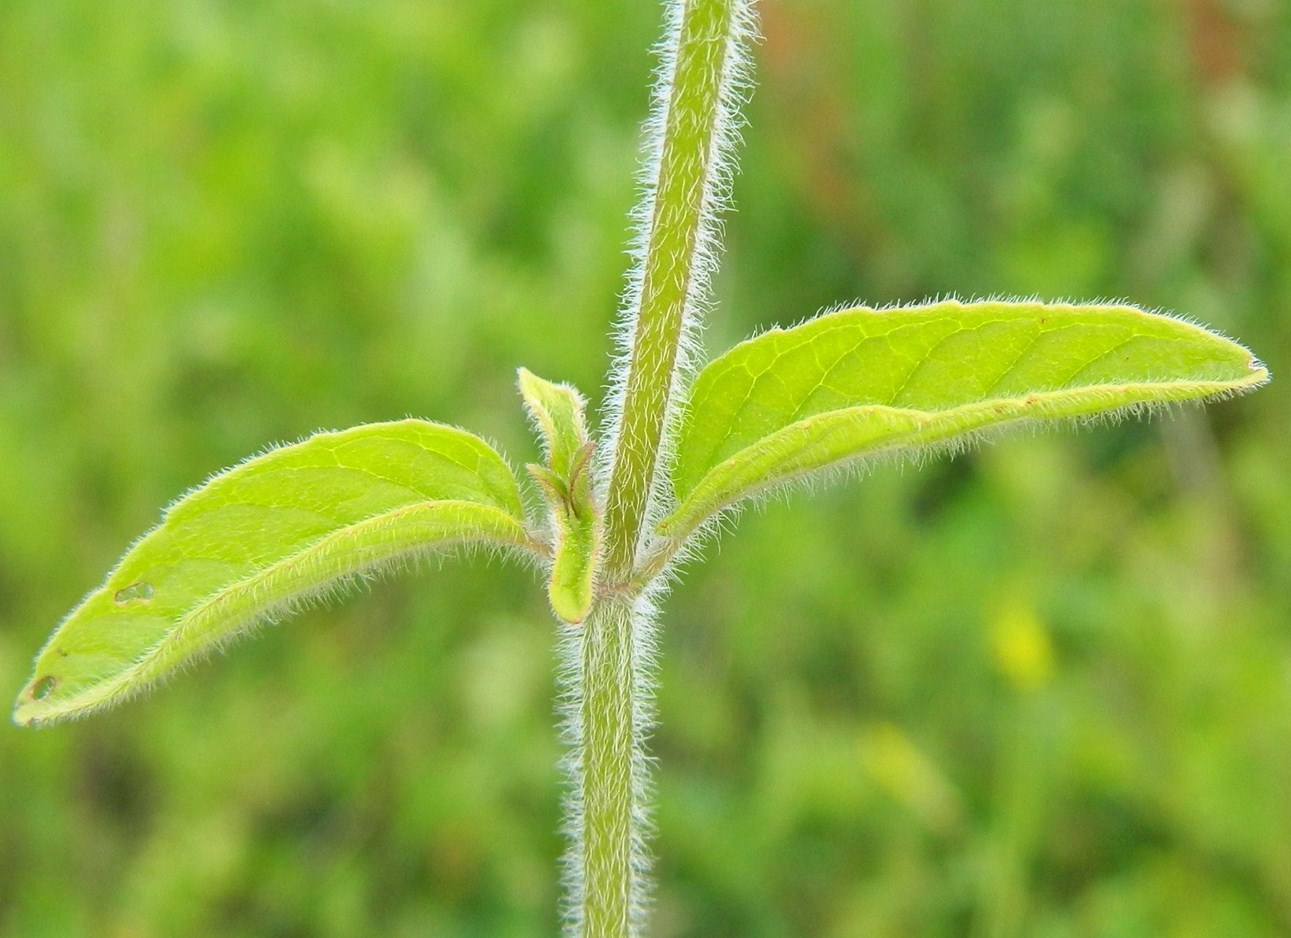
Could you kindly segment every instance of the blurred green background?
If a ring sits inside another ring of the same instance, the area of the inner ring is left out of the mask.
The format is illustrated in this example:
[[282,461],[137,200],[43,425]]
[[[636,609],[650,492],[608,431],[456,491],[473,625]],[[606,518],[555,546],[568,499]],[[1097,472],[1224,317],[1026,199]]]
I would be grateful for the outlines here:
[[[1119,298],[1184,312],[1246,341],[1270,364],[1275,383],[1251,397],[1153,420],[1005,441],[953,462],[881,469],[860,481],[750,512],[689,571],[663,616],[657,816],[656,936],[1255,936],[1291,934],[1291,5],[1279,0],[767,0],[746,144],[707,347],[858,297],[883,304],[949,294]],[[0,4],[0,690],[16,694],[46,633],[177,493],[269,442],[407,413],[447,420],[488,434],[518,463],[534,457],[513,385],[518,364],[599,394],[624,259],[624,228],[659,11],[653,0],[3,0]],[[557,931],[560,751],[553,725],[553,631],[539,584],[527,572],[446,562],[442,570],[269,629],[148,698],[82,723],[34,732],[0,726],[0,934],[8,937],[553,935]]]

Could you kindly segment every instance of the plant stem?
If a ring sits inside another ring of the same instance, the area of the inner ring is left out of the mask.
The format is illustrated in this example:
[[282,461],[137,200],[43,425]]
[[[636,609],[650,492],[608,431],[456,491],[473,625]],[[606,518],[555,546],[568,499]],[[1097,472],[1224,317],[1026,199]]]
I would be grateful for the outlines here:
[[676,412],[688,338],[696,326],[714,256],[714,219],[725,190],[724,155],[733,141],[733,90],[744,58],[740,38],[750,30],[750,0],[666,0],[667,27],[663,50],[664,65],[647,128],[648,179],[638,213],[638,266],[629,279],[627,347],[621,347],[612,383],[616,390],[609,408],[610,436],[614,441],[605,499],[603,573],[598,582],[599,598],[584,625],[565,642],[573,701],[569,716],[575,749],[572,764],[570,880],[572,932],[590,938],[625,938],[639,933],[647,890],[644,841],[646,774],[645,741],[650,724],[652,608],[648,596],[658,585],[658,570],[647,584],[633,581],[639,551],[650,539],[643,536],[666,488],[658,482]]
[[722,191],[722,161],[731,139],[731,91],[743,57],[738,37],[747,26],[749,0],[687,0],[668,4],[669,30],[664,47],[665,71],[647,129],[652,137],[650,158],[655,170],[642,204],[644,255],[631,287],[632,311],[626,377],[622,379],[613,459],[606,504],[606,570],[613,582],[628,578],[636,560],[644,522],[657,496],[661,444],[676,400],[678,368],[688,335],[695,327],[712,259],[712,226]]
[[643,887],[633,863],[636,801],[634,765],[641,757],[633,672],[633,626],[630,604],[611,599],[600,603],[582,628],[581,663],[584,677],[580,714],[582,737],[582,828],[581,832],[583,888],[581,916],[584,935],[596,938],[626,936],[633,932],[633,908],[641,905]]

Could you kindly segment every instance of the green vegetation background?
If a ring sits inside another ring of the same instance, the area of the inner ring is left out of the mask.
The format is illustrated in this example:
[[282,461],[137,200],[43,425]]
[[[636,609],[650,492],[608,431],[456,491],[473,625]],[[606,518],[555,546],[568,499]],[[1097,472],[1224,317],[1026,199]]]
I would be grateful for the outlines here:
[[[845,299],[892,303],[937,296],[1121,297],[1190,314],[1248,342],[1269,362],[1276,382],[1252,397],[1162,419],[1007,441],[953,462],[895,469],[747,514],[688,574],[662,620],[657,936],[1255,936],[1291,934],[1291,18],[1285,0],[767,0],[743,164],[707,345],[711,350]],[[484,431],[518,463],[534,457],[513,385],[518,364],[596,392],[605,366],[658,8],[652,0],[229,0],[6,0],[0,4],[0,690],[15,694],[43,637],[172,497],[255,449],[322,429],[415,413]],[[27,937],[529,935],[556,932],[560,747],[552,729],[553,627],[531,574],[454,563],[272,628],[146,699],[85,722],[36,732],[0,727],[0,935]]]

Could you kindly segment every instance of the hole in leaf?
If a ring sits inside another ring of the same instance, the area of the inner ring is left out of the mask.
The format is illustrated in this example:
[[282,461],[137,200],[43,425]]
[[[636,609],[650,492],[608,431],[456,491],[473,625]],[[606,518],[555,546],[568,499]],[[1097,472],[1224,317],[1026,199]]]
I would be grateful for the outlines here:
[[32,698],[36,700],[41,700],[48,696],[54,690],[58,683],[58,679],[50,674],[42,677],[33,683],[30,693]]
[[125,587],[117,591],[114,596],[114,601],[118,604],[124,604],[134,602],[146,602],[152,599],[154,590],[149,583],[141,581]]

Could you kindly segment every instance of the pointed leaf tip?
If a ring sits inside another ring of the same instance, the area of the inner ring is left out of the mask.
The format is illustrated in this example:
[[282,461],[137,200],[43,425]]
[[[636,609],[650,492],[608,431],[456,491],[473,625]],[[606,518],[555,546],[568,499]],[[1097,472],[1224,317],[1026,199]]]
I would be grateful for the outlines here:
[[1213,399],[1253,389],[1268,380],[1268,372],[1248,349],[1201,326],[1127,305],[1080,305],[998,301],[974,303],[948,302],[885,310],[858,308],[825,314],[794,328],[774,330],[744,342],[709,363],[697,378],[678,441],[673,469],[678,508],[658,526],[666,536],[683,536],[717,512],[743,498],[820,469],[882,453],[910,453],[956,443],[1009,423],[1081,417],[1179,401]]
[[430,551],[465,543],[531,551],[515,477],[499,454],[478,437],[459,429],[417,420],[405,420],[316,435],[301,443],[275,449],[218,475],[168,508],[161,523],[131,548],[103,583],[64,619],[36,660],[33,676],[16,701],[12,720],[21,726],[71,717],[120,701],[257,624],[284,615],[312,599],[333,594],[349,581],[414,559]]
[[595,502],[591,477],[594,446],[585,427],[583,397],[572,387],[546,381],[521,368],[518,381],[526,407],[542,435],[547,466],[528,465],[528,469],[542,489],[551,520],[553,561],[547,593],[555,616],[568,623],[577,625],[587,617],[592,605],[599,558],[601,536],[599,508]]

